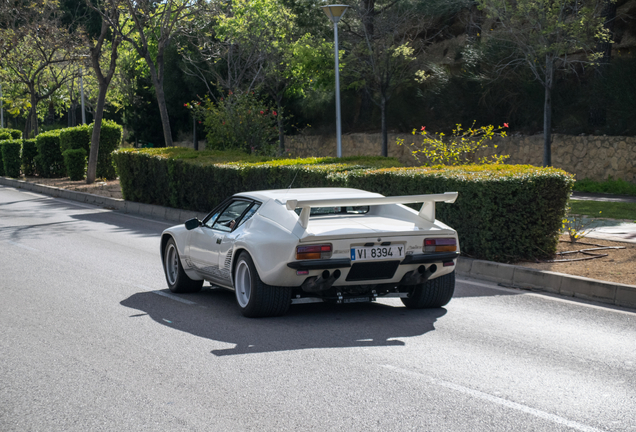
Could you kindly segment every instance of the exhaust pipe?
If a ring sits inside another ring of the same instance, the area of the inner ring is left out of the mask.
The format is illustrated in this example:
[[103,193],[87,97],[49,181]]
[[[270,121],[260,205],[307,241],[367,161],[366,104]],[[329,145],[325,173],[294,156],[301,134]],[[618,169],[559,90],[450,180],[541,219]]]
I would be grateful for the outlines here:
[[437,268],[435,264],[432,264],[427,270],[424,265],[420,265],[417,269],[410,272],[406,273],[400,282],[400,285],[416,285],[425,283],[430,277],[430,276],[436,272]]
[[341,271],[337,269],[332,274],[327,270],[323,271],[322,274],[317,277],[307,279],[301,286],[302,290],[306,292],[317,292],[326,290],[330,288],[333,284],[341,275]]

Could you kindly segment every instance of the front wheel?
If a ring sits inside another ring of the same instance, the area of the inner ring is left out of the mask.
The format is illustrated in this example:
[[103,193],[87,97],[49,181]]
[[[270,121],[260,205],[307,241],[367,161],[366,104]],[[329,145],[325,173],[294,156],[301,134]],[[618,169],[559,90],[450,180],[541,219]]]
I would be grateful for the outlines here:
[[243,315],[247,317],[260,317],[279,316],[286,313],[291,302],[291,287],[270,286],[261,281],[251,257],[247,252],[242,252],[239,256],[236,264],[234,278],[234,284],[237,303]]
[[170,291],[176,293],[192,293],[200,291],[203,284],[203,280],[194,280],[188,277],[182,266],[177,248],[173,238],[167,242],[164,252],[164,257],[163,262],[166,279]]
[[455,272],[430,280],[422,284],[417,285],[411,294],[408,298],[401,298],[404,305],[408,308],[416,309],[429,308],[437,308],[442,307],[449,303],[454,293],[455,281]]

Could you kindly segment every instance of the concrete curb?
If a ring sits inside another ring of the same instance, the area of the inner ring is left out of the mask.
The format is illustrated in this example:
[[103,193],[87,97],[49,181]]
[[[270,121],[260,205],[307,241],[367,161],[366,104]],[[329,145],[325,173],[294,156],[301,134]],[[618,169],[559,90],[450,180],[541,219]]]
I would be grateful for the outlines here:
[[[456,271],[458,275],[499,283],[512,287],[536,289],[565,296],[597,301],[625,307],[636,308],[636,286],[602,281],[554,272],[542,271],[524,267],[506,264],[460,257],[458,261]],[[128,201],[37,184],[5,177],[0,177],[0,185],[8,186],[31,191],[47,195],[99,206],[108,209],[180,223],[194,217],[203,218],[205,214],[196,212]]]
[[197,212],[129,201],[81,192],[73,191],[4,177],[0,177],[0,185],[3,185],[56,197],[99,206],[107,209],[119,211],[128,214],[133,214],[180,223],[195,217],[202,219],[206,214]]
[[458,275],[499,283],[511,287],[536,289],[565,296],[597,301],[623,307],[636,308],[636,286],[598,280],[555,272],[543,271],[519,266],[461,257],[458,260],[456,271]]

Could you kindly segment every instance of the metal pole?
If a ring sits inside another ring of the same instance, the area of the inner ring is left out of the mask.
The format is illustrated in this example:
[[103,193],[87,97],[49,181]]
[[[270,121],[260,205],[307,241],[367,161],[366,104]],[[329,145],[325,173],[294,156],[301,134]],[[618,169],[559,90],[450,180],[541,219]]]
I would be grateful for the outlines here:
[[80,75],[81,95],[81,106],[82,120],[82,124],[84,125],[86,124],[85,107],[84,97],[83,80],[82,68],[80,66]]
[[193,111],[193,147],[195,151],[198,151],[198,139],[196,125],[196,118]]
[[4,128],[4,124],[3,107],[3,103],[2,96],[3,98],[2,91],[2,86],[0,83],[0,128]]
[[337,139],[337,157],[342,158],[341,128],[341,120],[340,97],[339,74],[339,61],[338,38],[338,26],[337,22],[334,22],[335,53],[335,70],[336,80],[335,78],[336,86],[336,117]]

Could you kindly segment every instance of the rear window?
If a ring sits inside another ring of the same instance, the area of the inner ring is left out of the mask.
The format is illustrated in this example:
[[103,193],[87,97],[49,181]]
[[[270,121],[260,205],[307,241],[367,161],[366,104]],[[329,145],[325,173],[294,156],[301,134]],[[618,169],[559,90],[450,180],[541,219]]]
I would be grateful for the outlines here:
[[[348,207],[319,207],[311,208],[310,212],[310,216],[335,215],[342,215],[347,214],[351,215],[360,214],[365,214],[369,212],[369,206],[350,206]],[[301,208],[296,208],[295,211],[300,216]]]

